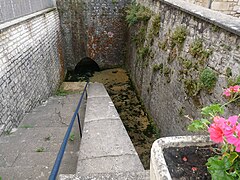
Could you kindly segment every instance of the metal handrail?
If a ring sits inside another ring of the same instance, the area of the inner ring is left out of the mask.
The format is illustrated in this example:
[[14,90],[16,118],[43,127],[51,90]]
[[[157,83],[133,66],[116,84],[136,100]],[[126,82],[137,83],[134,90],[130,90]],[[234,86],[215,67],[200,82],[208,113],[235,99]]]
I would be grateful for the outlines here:
[[83,99],[85,93],[88,85],[88,82],[87,82],[84,88],[84,90],[81,96],[76,109],[70,123],[66,133],[63,140],[61,147],[59,151],[53,167],[51,173],[49,177],[49,180],[55,180],[57,176],[61,163],[66,147],[68,141],[73,125],[76,118],[77,116],[79,128],[80,134],[80,138],[82,135],[81,128],[80,117],[78,112]]

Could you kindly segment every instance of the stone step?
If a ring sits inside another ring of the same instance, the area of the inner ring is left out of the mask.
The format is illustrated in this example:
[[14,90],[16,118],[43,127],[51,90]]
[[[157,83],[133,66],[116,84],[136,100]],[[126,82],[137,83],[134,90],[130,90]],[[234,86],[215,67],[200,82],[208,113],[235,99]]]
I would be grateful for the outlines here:
[[81,176],[81,174],[71,175],[60,175],[60,180],[150,180],[150,174],[148,170],[147,171],[131,172],[126,172],[112,173],[108,173],[102,174],[104,173],[96,174],[92,174],[85,176]]

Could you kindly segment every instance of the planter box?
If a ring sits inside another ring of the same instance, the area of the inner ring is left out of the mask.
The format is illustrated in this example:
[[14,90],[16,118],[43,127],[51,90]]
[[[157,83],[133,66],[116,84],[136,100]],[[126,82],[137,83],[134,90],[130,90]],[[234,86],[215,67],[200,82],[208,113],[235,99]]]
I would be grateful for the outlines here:
[[199,146],[199,147],[208,145],[212,145],[213,143],[208,136],[176,136],[172,137],[167,137],[161,138],[155,141],[153,144],[151,151],[150,173],[150,179],[153,180],[170,180],[172,179],[168,170],[168,169],[163,153],[164,148],[172,147],[176,147],[195,146]]

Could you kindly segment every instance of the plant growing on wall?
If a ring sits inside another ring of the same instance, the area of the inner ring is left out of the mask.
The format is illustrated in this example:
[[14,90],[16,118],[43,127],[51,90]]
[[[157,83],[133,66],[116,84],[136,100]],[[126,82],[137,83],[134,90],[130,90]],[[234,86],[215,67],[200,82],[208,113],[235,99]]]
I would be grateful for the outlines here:
[[128,7],[126,11],[127,15],[126,16],[126,20],[129,26],[134,26],[132,25],[139,23],[137,22],[142,22],[140,21],[146,22],[150,19],[152,14],[151,10],[145,7],[140,5],[140,4],[133,3],[129,6]]
[[219,144],[219,148],[215,149],[216,155],[209,158],[207,163],[206,163],[208,170],[212,177],[212,179],[223,179],[230,180],[239,179],[240,177],[240,128],[239,115],[231,116],[227,118],[221,117],[224,113],[224,108],[229,104],[240,100],[240,85],[231,86],[225,90],[223,94],[229,101],[222,105],[220,104],[213,104],[201,109],[202,118],[198,120],[193,120],[192,123],[188,126],[188,130],[193,131],[199,131],[203,130],[208,131],[211,140],[216,143]]
[[[137,49],[137,59],[142,62],[143,67],[144,67],[149,64],[148,63],[147,58],[148,60],[151,56],[152,52],[150,47],[149,44],[144,44],[146,39],[147,31],[147,23],[151,17],[152,15],[152,11],[149,9],[145,7],[140,5],[140,4],[133,3],[127,8],[126,13],[127,13],[126,17],[126,20],[129,26],[130,27],[134,26],[136,29],[135,36],[131,39],[136,43]],[[155,22],[155,26],[157,26],[156,24]]]
[[215,87],[217,81],[217,77],[215,72],[209,68],[205,68],[201,73],[200,76],[200,80],[202,84],[203,88],[204,88],[210,91],[211,90]]

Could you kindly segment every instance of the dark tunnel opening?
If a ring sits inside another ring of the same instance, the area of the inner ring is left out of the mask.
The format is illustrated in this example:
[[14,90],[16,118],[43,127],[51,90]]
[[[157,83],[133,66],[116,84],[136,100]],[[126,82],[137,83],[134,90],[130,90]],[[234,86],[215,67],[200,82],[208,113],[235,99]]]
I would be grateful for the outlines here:
[[91,77],[93,76],[94,72],[99,71],[100,71],[100,69],[97,63],[92,59],[88,57],[85,57],[76,65],[74,70],[68,70],[66,76],[65,81],[70,82],[82,81],[86,81]]

